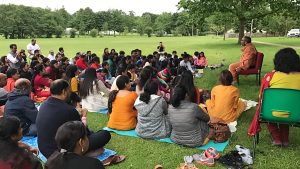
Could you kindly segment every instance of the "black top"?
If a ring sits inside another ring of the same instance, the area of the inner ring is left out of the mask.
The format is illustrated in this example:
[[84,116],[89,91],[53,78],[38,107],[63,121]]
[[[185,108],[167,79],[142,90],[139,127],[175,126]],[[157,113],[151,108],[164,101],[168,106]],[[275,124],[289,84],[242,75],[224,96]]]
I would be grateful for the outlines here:
[[160,52],[164,52],[164,47],[162,46],[158,46],[157,48],[159,51]]
[[79,121],[81,120],[78,112],[74,107],[59,99],[53,97],[49,97],[41,106],[39,110],[39,112],[36,121],[38,136],[38,145],[39,149],[43,155],[47,158],[56,150],[57,150],[57,146],[55,141],[55,137],[57,130],[60,126],[66,122],[71,121]]
[[[104,167],[103,165],[98,159],[84,156],[81,156],[74,153],[67,153],[69,154],[64,154],[63,159],[63,164],[62,164],[64,169],[104,169]],[[47,169],[51,169],[58,168],[57,166],[53,165],[49,165],[50,163],[55,164],[55,161],[52,161],[50,157],[46,164],[47,168]]]

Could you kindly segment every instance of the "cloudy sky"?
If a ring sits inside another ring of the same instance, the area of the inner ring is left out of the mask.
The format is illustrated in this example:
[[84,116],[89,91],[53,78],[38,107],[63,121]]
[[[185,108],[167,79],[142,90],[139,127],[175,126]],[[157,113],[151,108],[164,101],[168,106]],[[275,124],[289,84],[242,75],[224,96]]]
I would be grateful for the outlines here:
[[137,14],[135,15],[140,15],[145,12],[149,12],[157,14],[164,12],[174,12],[178,11],[176,6],[179,0],[0,0],[0,4],[15,4],[20,5],[20,4],[28,6],[37,7],[56,9],[63,7],[71,14],[75,12],[81,8],[90,7],[94,12],[99,11],[105,11],[109,9],[121,9],[127,13],[132,10]]

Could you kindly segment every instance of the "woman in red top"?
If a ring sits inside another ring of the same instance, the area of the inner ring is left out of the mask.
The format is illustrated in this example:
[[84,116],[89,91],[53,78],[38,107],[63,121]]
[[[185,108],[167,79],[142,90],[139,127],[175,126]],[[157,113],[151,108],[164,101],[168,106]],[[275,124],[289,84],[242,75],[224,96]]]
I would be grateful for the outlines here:
[[76,62],[76,66],[80,69],[78,70],[82,70],[80,71],[84,70],[88,68],[88,65],[85,60],[86,55],[83,55],[83,53],[77,61]]
[[49,97],[50,95],[50,89],[49,91],[50,84],[52,81],[51,79],[47,78],[44,77],[45,73],[45,70],[43,65],[41,64],[37,64],[34,69],[33,84],[34,91],[36,96],[39,97]]
[[90,67],[91,67],[97,70],[101,67],[100,62],[100,61],[99,57],[94,57],[93,59],[92,57],[91,63],[92,63]]

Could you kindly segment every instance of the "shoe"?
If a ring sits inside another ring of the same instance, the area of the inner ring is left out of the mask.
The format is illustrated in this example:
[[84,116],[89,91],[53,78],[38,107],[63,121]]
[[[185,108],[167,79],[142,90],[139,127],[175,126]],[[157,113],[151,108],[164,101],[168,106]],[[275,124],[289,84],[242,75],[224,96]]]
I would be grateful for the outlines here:
[[191,156],[184,156],[184,158],[185,164],[189,164],[187,165],[192,164],[193,160],[193,157]]
[[195,154],[194,153],[193,158],[196,163],[212,167],[213,166],[215,165],[214,159],[212,158],[210,158],[206,157],[206,156],[204,151],[201,155],[197,154]]
[[251,154],[250,150],[240,145],[236,145],[236,150],[241,153],[251,156]]
[[244,163],[248,165],[252,165],[253,164],[253,160],[251,155],[246,154],[239,152],[240,156],[241,156]]
[[220,157],[220,154],[215,148],[211,147],[209,148],[205,151],[205,153],[206,157],[210,158],[217,159]]

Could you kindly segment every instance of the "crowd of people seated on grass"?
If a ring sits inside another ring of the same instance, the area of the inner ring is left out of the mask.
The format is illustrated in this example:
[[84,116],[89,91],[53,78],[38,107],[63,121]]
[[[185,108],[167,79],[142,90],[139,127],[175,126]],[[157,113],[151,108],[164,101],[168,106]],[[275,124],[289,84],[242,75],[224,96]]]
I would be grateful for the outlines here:
[[[123,51],[118,52],[114,49],[105,48],[102,57],[102,64],[100,57],[90,51],[86,53],[78,52],[74,58],[68,59],[65,55],[62,46],[55,57],[53,51],[45,58],[41,53],[40,48],[30,54],[31,58],[27,58],[23,50],[18,53],[16,44],[9,45],[11,50],[9,54],[1,58],[0,75],[0,116],[0,145],[3,150],[7,147],[10,151],[11,156],[4,156],[0,152],[0,165],[36,165],[33,157],[24,149],[36,150],[17,141],[23,136],[37,136],[39,150],[48,160],[45,167],[52,168],[78,168],[83,165],[89,168],[104,168],[102,164],[86,155],[94,157],[103,152],[105,146],[111,139],[110,133],[104,130],[93,131],[88,128],[87,117],[87,112],[98,112],[107,109],[109,118],[107,127],[118,130],[135,130],[138,136],[148,139],[155,139],[170,138],[174,143],[190,147],[196,147],[206,144],[209,140],[209,123],[218,121],[226,124],[236,121],[245,109],[246,105],[240,98],[240,93],[238,88],[232,85],[237,73],[242,69],[248,68],[253,62],[256,50],[251,43],[251,38],[246,36],[241,61],[220,73],[218,86],[212,86],[211,97],[206,100],[201,100],[201,78],[200,87],[195,86],[194,79],[196,73],[208,65],[204,52],[195,52],[193,56],[185,52],[179,58],[174,50],[171,55],[165,51],[165,47],[161,43],[153,53],[146,56],[142,55],[142,51],[138,49],[132,50],[129,56]],[[270,87],[291,88],[300,90],[300,65],[299,56],[295,50],[289,48],[280,50],[274,58],[275,71],[270,82]],[[268,127],[272,135],[273,145],[288,144],[288,126],[282,125],[269,124]],[[123,161],[125,157],[121,155],[117,155],[102,163],[106,165]],[[5,163],[6,159],[13,158],[16,153],[24,159],[19,164]],[[34,104],[38,102],[42,103],[38,110]]]

